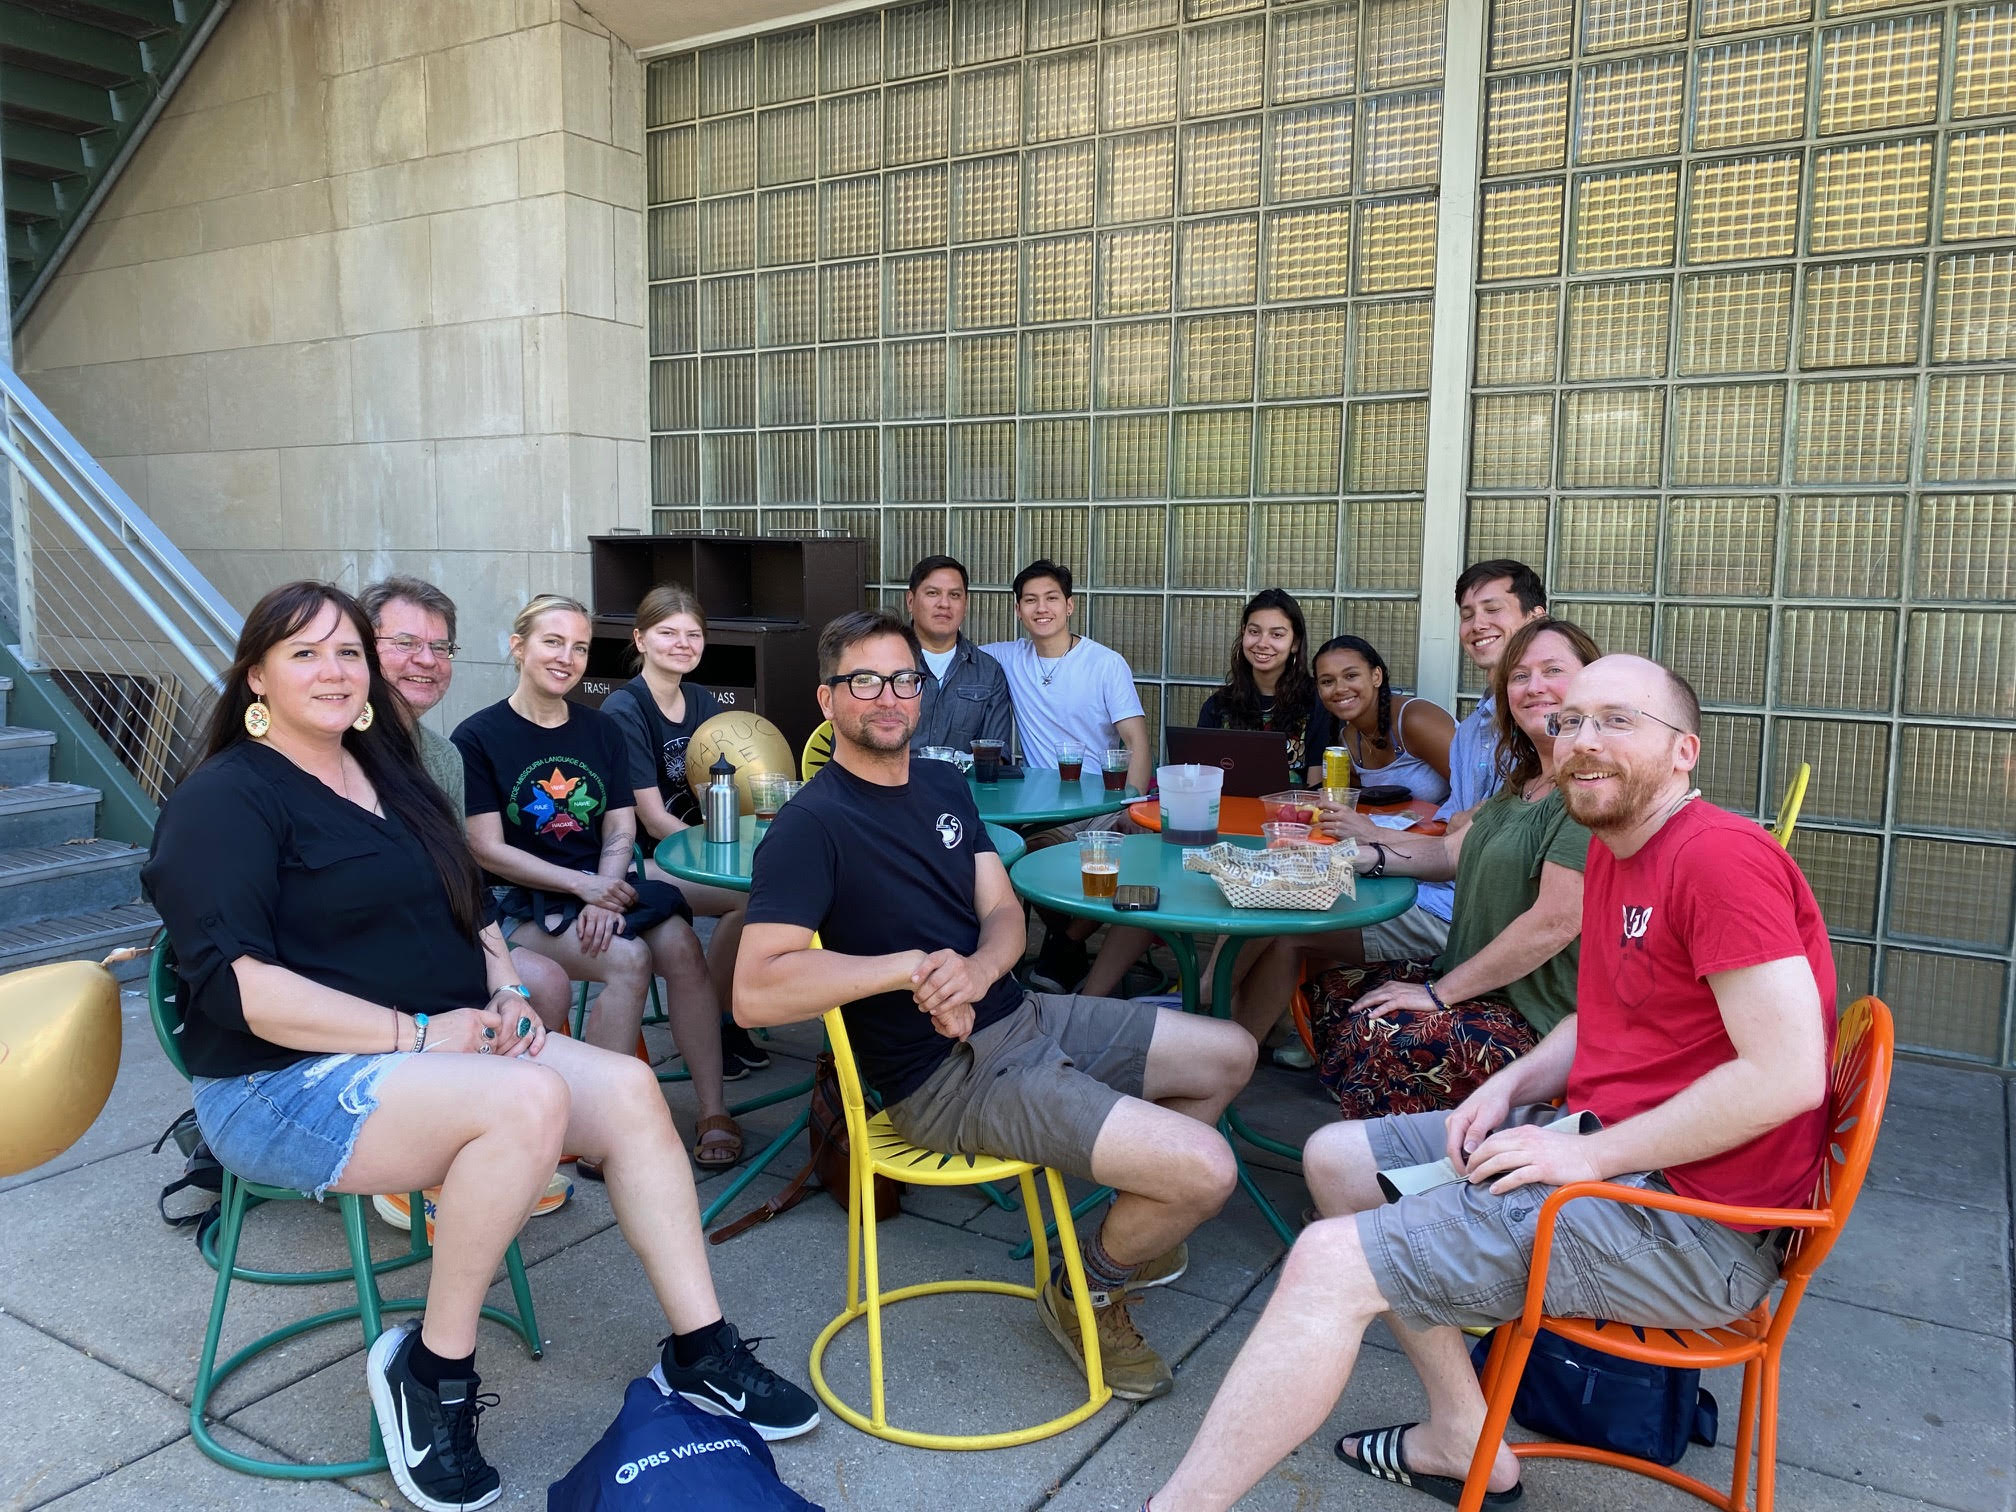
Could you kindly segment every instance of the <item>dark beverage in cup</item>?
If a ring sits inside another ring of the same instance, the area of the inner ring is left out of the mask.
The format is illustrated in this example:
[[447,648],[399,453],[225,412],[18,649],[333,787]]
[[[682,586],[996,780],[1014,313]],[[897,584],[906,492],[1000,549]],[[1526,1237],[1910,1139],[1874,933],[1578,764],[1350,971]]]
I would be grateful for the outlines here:
[[974,780],[983,785],[992,785],[998,783],[1001,763],[1004,751],[1004,742],[995,739],[977,738],[971,742]]
[[1123,748],[1106,751],[1102,765],[1103,788],[1106,792],[1124,791],[1127,783],[1129,753]]
[[1057,758],[1060,782],[1076,782],[1080,780],[1082,772],[1082,755],[1075,746],[1059,746]]

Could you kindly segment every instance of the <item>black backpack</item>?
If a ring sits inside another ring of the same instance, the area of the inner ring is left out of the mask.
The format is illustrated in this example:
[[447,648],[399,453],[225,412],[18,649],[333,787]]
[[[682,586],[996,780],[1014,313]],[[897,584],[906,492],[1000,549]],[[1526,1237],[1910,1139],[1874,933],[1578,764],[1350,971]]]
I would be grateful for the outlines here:
[[[200,1247],[205,1235],[221,1215],[221,1192],[224,1170],[205,1144],[193,1108],[180,1114],[155,1142],[151,1152],[158,1154],[171,1138],[186,1158],[182,1177],[162,1187],[156,1206],[164,1222],[176,1229],[194,1227],[196,1240]],[[213,1194],[213,1200],[205,1207],[174,1215],[167,1210],[168,1198],[191,1188]]]

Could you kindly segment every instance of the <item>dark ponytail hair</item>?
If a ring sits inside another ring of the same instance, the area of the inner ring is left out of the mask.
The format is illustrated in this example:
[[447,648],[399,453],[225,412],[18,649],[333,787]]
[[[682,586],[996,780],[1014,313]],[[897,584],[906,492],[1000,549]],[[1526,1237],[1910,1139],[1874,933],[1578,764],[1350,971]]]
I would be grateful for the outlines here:
[[1351,651],[1362,657],[1372,669],[1380,675],[1377,698],[1377,737],[1383,744],[1390,743],[1392,681],[1390,672],[1380,652],[1367,641],[1358,636],[1346,634],[1332,637],[1320,647],[1313,661],[1319,663],[1322,656],[1335,651]]
[[1253,595],[1242,608],[1239,639],[1234,642],[1227,679],[1216,695],[1229,729],[1264,729],[1259,688],[1243,651],[1244,628],[1256,612],[1272,609],[1288,619],[1294,641],[1276,686],[1273,728],[1300,739],[1313,703],[1314,683],[1308,658],[1306,621],[1296,598],[1281,588],[1266,588]]
[[384,680],[376,653],[375,631],[359,602],[333,583],[298,581],[280,585],[261,598],[247,617],[207,729],[202,761],[251,738],[243,725],[245,710],[258,699],[250,688],[248,672],[275,646],[302,632],[330,604],[349,620],[361,639],[369,676],[369,702],[376,716],[368,731],[345,730],[342,744],[358,762],[388,814],[414,834],[431,860],[458,925],[473,940],[483,926],[485,909],[480,871],[468,846],[462,822],[447,797],[420,766],[416,740],[402,711],[401,695]]

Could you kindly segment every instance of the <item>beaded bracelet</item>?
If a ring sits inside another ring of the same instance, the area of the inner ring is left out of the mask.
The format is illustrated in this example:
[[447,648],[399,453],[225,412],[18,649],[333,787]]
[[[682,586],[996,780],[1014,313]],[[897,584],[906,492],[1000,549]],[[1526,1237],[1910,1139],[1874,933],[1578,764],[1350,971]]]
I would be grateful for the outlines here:
[[1448,1011],[1448,1005],[1439,994],[1435,981],[1431,979],[1424,981],[1423,985],[1425,990],[1437,1008],[1444,1011]]

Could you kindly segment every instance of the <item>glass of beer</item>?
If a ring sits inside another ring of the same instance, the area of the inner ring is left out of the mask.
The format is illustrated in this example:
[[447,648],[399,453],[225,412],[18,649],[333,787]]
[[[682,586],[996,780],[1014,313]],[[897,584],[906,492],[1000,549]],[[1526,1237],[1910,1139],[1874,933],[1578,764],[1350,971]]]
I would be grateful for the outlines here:
[[1060,782],[1078,782],[1082,774],[1082,753],[1076,745],[1068,742],[1057,746],[1057,762]]
[[1084,831],[1078,837],[1083,895],[1089,898],[1112,899],[1117,889],[1122,835],[1112,831]]
[[749,783],[754,815],[758,824],[767,824],[773,820],[785,799],[784,785],[787,780],[781,773],[759,772],[750,775]]
[[1104,791],[1112,792],[1122,791],[1126,787],[1130,753],[1123,747],[1109,750],[1104,754],[1102,775]]
[[1004,752],[1004,742],[998,739],[976,738],[971,743],[974,780],[983,785],[993,785],[999,781],[1000,767]]

